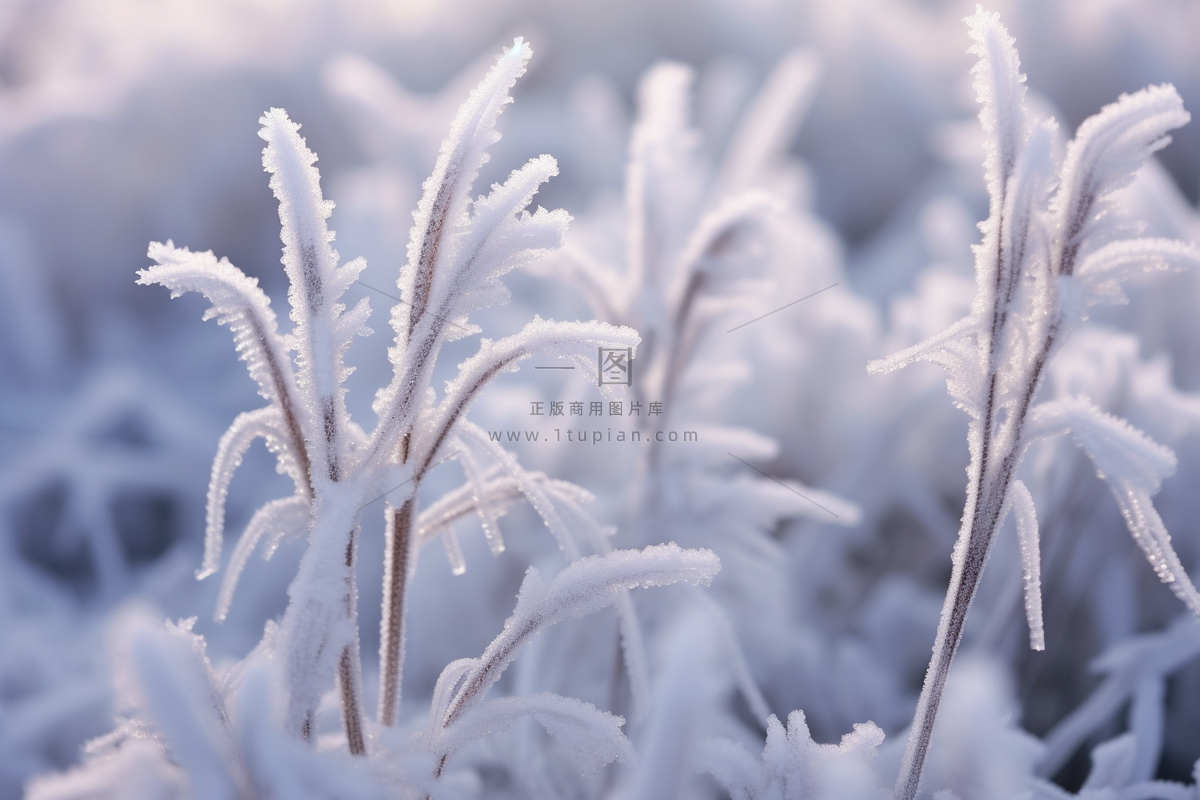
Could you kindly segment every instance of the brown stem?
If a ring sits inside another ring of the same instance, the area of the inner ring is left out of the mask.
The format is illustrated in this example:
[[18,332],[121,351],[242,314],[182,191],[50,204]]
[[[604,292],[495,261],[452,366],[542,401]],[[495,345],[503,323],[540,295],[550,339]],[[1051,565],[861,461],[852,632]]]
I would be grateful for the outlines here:
[[[338,675],[342,701],[343,721],[350,752],[354,755],[365,755],[366,751],[363,730],[361,704],[359,696],[361,683],[359,663],[357,623],[354,627],[355,633],[353,642],[343,650],[339,663]],[[348,572],[346,604],[348,616],[353,620],[357,598],[355,572],[355,548],[356,540],[355,531],[351,531],[346,549],[345,564]]]
[[403,665],[404,603],[408,571],[415,499],[410,498],[392,512],[387,522],[383,615],[381,623],[381,660],[379,720],[382,726],[395,726],[398,717],[401,679]]
[[491,366],[476,380],[468,390],[462,393],[434,438],[432,444],[427,448],[425,456],[415,471],[414,483],[418,483],[433,464],[433,460],[468,406],[474,398],[495,376],[499,374],[510,364],[526,355],[526,350],[520,350]]
[[360,706],[355,688],[356,684],[353,665],[354,661],[350,645],[343,650],[339,665],[339,681],[341,689],[344,725],[351,755],[364,755],[366,751],[362,726]]
[[430,208],[430,215],[423,234],[414,279],[406,341],[410,341],[416,327],[426,312],[432,290],[433,277],[444,232],[451,207],[460,158],[451,156]]
[[[414,544],[412,530],[415,520],[415,498],[420,482],[445,439],[474,395],[506,366],[522,354],[517,353],[488,369],[458,401],[424,457],[416,466],[413,483],[413,495],[387,517],[383,612],[381,622],[381,657],[379,719],[381,725],[390,727],[395,725],[398,719],[404,654],[405,596],[409,565]],[[408,461],[410,436],[406,432],[402,438],[402,460]]]
[[451,702],[442,722],[442,729],[447,728],[461,716],[472,702],[482,697],[493,684],[510,661],[510,657],[526,643],[539,629],[542,624],[540,617],[535,617],[525,621],[515,632],[506,628],[504,635],[506,640],[489,656],[486,662],[476,667],[464,677],[463,683]]
[[314,496],[311,473],[311,462],[302,428],[295,410],[296,403],[289,390],[289,384],[285,376],[284,368],[276,359],[266,332],[266,328],[254,314],[247,314],[247,318],[259,343],[270,373],[271,380],[285,424],[294,449],[303,483],[302,487],[309,499]]

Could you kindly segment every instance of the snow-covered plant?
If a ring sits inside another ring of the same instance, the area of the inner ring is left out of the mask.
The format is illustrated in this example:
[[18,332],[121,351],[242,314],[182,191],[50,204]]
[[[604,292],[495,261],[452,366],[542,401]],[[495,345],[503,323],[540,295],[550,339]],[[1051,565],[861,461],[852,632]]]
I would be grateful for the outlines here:
[[[461,454],[475,503],[494,553],[502,551],[493,499],[505,493],[504,481],[485,482],[470,453],[482,449],[503,465],[555,534],[568,557],[578,554],[566,526],[554,506],[555,484],[540,488],[478,430],[462,423],[467,408],[487,382],[535,352],[566,357],[588,365],[597,346],[635,346],[639,337],[629,328],[618,329],[599,323],[549,323],[536,318],[521,334],[495,342],[484,340],[478,354],[461,365],[458,378],[448,385],[445,399],[434,407],[426,391],[441,343],[478,330],[467,327],[470,312],[508,300],[508,291],[498,280],[501,275],[559,247],[569,217],[562,211],[528,214],[522,211],[542,183],[558,172],[550,156],[536,157],[485,198],[472,202],[469,190],[495,139],[494,122],[509,99],[508,90],[523,72],[529,56],[529,48],[519,41],[481,83],[457,115],[417,209],[406,264],[398,283],[404,302],[393,308],[392,324],[398,338],[392,352],[394,379],[375,401],[380,423],[367,445],[373,459],[385,455],[411,471],[407,499],[390,500],[386,513],[388,532],[381,648],[380,719],[386,725],[396,720],[403,641],[403,601],[416,517],[416,490],[442,448],[452,445]],[[466,435],[460,440],[455,426]]]
[[[569,217],[563,211],[525,211],[538,187],[557,172],[550,156],[536,157],[485,196],[472,200],[470,189],[498,134],[494,125],[531,53],[518,38],[460,109],[415,213],[408,258],[397,283],[404,299],[393,308],[392,381],[376,397],[377,426],[368,434],[353,421],[346,410],[343,355],[355,334],[365,334],[369,305],[365,299],[348,311],[338,300],[365,268],[361,258],[340,266],[326,221],[333,207],[321,194],[315,158],[284,111],[274,108],[262,117],[263,161],[279,204],[293,331],[283,336],[265,293],[227,260],[158,243],[149,248],[156,265],[140,272],[139,283],[165,285],[174,295],[197,290],[213,304],[207,316],[231,327],[238,350],[268,405],[238,417],[222,439],[212,469],[203,578],[220,569],[226,492],[249,444],[262,437],[296,487],[295,495],[265,504],[251,519],[226,570],[217,616],[224,617],[245,561],[265,537],[268,555],[284,536],[308,538],[281,623],[272,627],[249,662],[268,661],[282,678],[282,726],[287,737],[313,739],[317,705],[337,675],[348,752],[365,755],[370,737],[362,715],[355,574],[360,509],[387,494],[379,723],[384,728],[396,724],[403,648],[405,587],[419,544],[441,533],[458,567],[452,522],[468,513],[480,514],[494,553],[504,549],[494,520],[518,495],[528,499],[572,561],[580,556],[577,536],[597,546],[598,527],[579,506],[588,493],[529,471],[464,418],[471,404],[495,377],[537,352],[591,364],[598,347],[635,349],[640,338],[633,330],[596,322],[559,323],[536,318],[519,333],[497,341],[483,339],[477,354],[463,362],[440,398],[430,387],[435,362],[444,343],[479,331],[468,320],[473,312],[509,299],[500,276],[559,247]],[[482,702],[485,695],[530,636],[567,615],[583,615],[611,603],[615,592],[642,585],[709,581],[720,565],[711,553],[666,545],[639,552],[620,551],[571,565],[545,586],[535,572],[528,575],[512,619],[480,659],[452,663],[438,686],[426,744],[438,757],[436,776],[451,752],[520,714],[534,714],[553,732],[576,730],[578,736],[617,737],[618,745],[601,752],[576,744],[581,760],[592,769],[624,753],[618,719],[556,696]],[[462,463],[469,484],[420,512],[417,492],[430,469],[454,456]],[[151,714],[151,722],[174,747],[188,747],[191,733],[174,734],[169,716]],[[208,760],[240,750],[237,741],[225,741]],[[477,462],[479,452],[495,461],[487,468]]]
[[[650,506],[670,460],[655,433],[698,417],[737,384],[714,376],[740,377],[741,364],[712,340],[717,321],[730,321],[730,312],[753,310],[770,283],[750,278],[756,266],[760,270],[769,244],[768,219],[783,210],[787,198],[764,187],[766,173],[777,166],[813,90],[817,70],[812,54],[797,51],[783,60],[752,105],[720,165],[710,166],[700,152],[700,136],[690,120],[692,71],[682,64],[666,63],[653,67],[640,81],[638,115],[630,139],[624,198],[624,263],[607,263],[605,258],[576,245],[564,253],[573,277],[597,314],[612,322],[636,327],[643,335],[631,391],[642,412],[634,420],[651,442],[640,471],[650,478],[644,502]],[[774,507],[788,490],[759,477],[740,486]],[[796,500],[786,512],[839,520],[839,515],[815,501]],[[709,434],[722,440],[719,451],[742,444],[757,451],[756,443],[738,442],[739,436],[754,434],[716,427]],[[853,511],[843,502],[823,497],[853,518]],[[662,414],[647,413],[652,402],[661,405]],[[723,451],[722,458],[741,470]]]
[[[692,118],[693,70],[679,63],[661,63],[651,68],[639,83],[637,113],[630,135],[621,220],[601,220],[590,236],[567,246],[560,259],[598,318],[637,328],[643,337],[633,369],[630,422],[648,444],[627,468],[634,480],[622,485],[624,511],[618,521],[618,539],[640,545],[670,539],[714,548],[729,567],[723,606],[707,603],[716,628],[725,635],[741,689],[760,724],[766,724],[768,708],[740,660],[738,638],[724,615],[733,612],[739,622],[765,614],[774,621],[784,589],[781,574],[767,577],[784,559],[768,533],[786,518],[809,517],[836,524],[852,524],[859,518],[856,506],[827,492],[762,474],[752,463],[770,462],[778,452],[778,443],[754,431],[718,421],[728,397],[747,376],[746,363],[727,329],[762,312],[771,282],[762,278],[772,260],[772,223],[787,210],[792,173],[784,155],[813,93],[818,72],[814,54],[795,50],[780,61],[757,96],[753,97],[719,160],[707,153]],[[697,427],[699,440],[691,444],[669,445],[670,431]],[[638,669],[628,664],[635,708],[649,690],[645,677],[638,687]],[[612,241],[622,242],[624,252],[612,252]]]
[[971,313],[943,333],[869,367],[874,372],[890,371],[924,358],[947,367],[950,396],[971,416],[967,499],[935,645],[895,790],[897,800],[916,796],[941,695],[995,534],[1009,513],[1016,519],[1022,554],[1031,647],[1043,650],[1037,517],[1029,490],[1016,475],[1028,447],[1039,439],[1069,431],[1110,486],[1130,531],[1160,578],[1198,615],[1200,597],[1170,545],[1170,538],[1150,499],[1175,466],[1175,455],[1123,421],[1105,413],[1084,397],[1063,397],[1035,403],[1049,363],[1069,331],[1094,304],[1123,300],[1118,280],[1140,270],[1197,264],[1197,250],[1179,241],[1129,237],[1128,227],[1117,224],[1113,193],[1129,183],[1147,157],[1170,141],[1167,133],[1189,119],[1173,86],[1154,86],[1123,97],[1083,123],[1062,154],[1053,120],[1028,121],[1016,47],[997,17],[980,9],[968,21],[978,63],[974,70],[984,132],[988,138],[985,172],[991,203],[982,243],[975,248],[977,293]]

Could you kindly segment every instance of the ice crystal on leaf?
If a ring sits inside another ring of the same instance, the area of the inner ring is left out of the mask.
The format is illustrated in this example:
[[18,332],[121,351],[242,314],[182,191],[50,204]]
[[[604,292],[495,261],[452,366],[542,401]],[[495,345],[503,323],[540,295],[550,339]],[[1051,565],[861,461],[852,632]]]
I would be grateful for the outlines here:
[[977,293],[970,315],[932,339],[871,365],[871,371],[890,371],[922,358],[947,367],[949,394],[970,415],[969,444],[971,458],[966,504],[938,634],[896,792],[899,800],[910,800],[916,794],[939,699],[996,531],[1013,510],[1020,536],[1032,646],[1043,647],[1035,510],[1030,495],[1016,475],[1029,445],[1042,436],[1070,431],[1111,487],[1130,530],[1158,575],[1198,615],[1200,597],[1171,547],[1168,533],[1149,499],[1174,468],[1174,455],[1123,421],[1105,414],[1085,399],[1065,398],[1036,403],[1048,363],[1091,304],[1122,299],[1115,282],[1137,270],[1200,263],[1200,252],[1182,243],[1151,239],[1123,239],[1112,194],[1129,183],[1146,159],[1169,141],[1168,132],[1189,121],[1176,90],[1169,85],[1153,86],[1121,98],[1084,122],[1063,150],[1053,120],[1031,123],[1026,117],[1023,82],[1015,45],[996,15],[979,10],[968,20],[977,66],[973,69],[987,144],[984,173],[990,197],[989,217],[981,226],[984,240],[975,248]]

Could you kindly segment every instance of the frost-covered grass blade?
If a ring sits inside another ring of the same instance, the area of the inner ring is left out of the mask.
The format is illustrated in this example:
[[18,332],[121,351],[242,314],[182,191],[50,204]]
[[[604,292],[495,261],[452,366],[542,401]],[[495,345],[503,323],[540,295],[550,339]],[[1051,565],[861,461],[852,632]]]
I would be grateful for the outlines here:
[[1021,548],[1031,647],[1044,648],[1036,513],[1031,494],[1016,475],[1029,445],[1042,435],[1069,431],[1086,450],[1113,491],[1129,529],[1161,579],[1199,615],[1200,597],[1183,568],[1150,498],[1174,467],[1174,455],[1119,419],[1105,414],[1085,399],[1060,399],[1034,406],[1048,363],[1091,304],[1122,299],[1115,277],[1135,267],[1150,268],[1194,262],[1194,248],[1178,242],[1118,239],[1123,229],[1114,222],[1113,193],[1130,182],[1145,160],[1169,140],[1167,133],[1189,119],[1173,86],[1156,86],[1123,97],[1083,123],[1067,147],[1061,168],[1054,163],[1056,126],[1048,121],[1029,127],[1023,102],[1024,87],[1014,43],[995,15],[979,10],[967,20],[978,62],[974,70],[981,107],[980,119],[987,141],[984,171],[991,202],[981,244],[976,247],[977,294],[970,315],[937,337],[869,367],[873,371],[889,371],[921,358],[947,366],[950,395],[970,415],[967,499],[937,637],[895,791],[896,800],[911,800],[917,793],[939,703],[994,536],[1010,509],[1015,516]]

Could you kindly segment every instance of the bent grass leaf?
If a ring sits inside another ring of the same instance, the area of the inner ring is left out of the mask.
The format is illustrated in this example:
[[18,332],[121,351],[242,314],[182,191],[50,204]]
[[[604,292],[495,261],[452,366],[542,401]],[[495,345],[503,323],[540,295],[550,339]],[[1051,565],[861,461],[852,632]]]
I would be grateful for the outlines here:
[[585,776],[592,776],[601,768],[614,761],[633,762],[634,754],[632,744],[622,732],[623,718],[600,710],[588,703],[550,693],[492,699],[475,704],[441,733],[436,744],[437,749],[447,755],[486,736],[509,728],[524,716],[533,716],[557,741],[574,766]]
[[444,765],[448,753],[441,743],[443,734],[480,702],[525,645],[539,632],[571,616],[580,617],[595,612],[618,601],[622,589],[667,585],[679,582],[707,585],[720,567],[720,562],[710,550],[686,550],[673,543],[648,547],[640,551],[616,551],[603,555],[586,557],[570,563],[548,584],[544,583],[538,571],[531,566],[521,587],[514,612],[505,623],[504,630],[478,658],[452,664],[439,680],[430,717],[429,744]]

